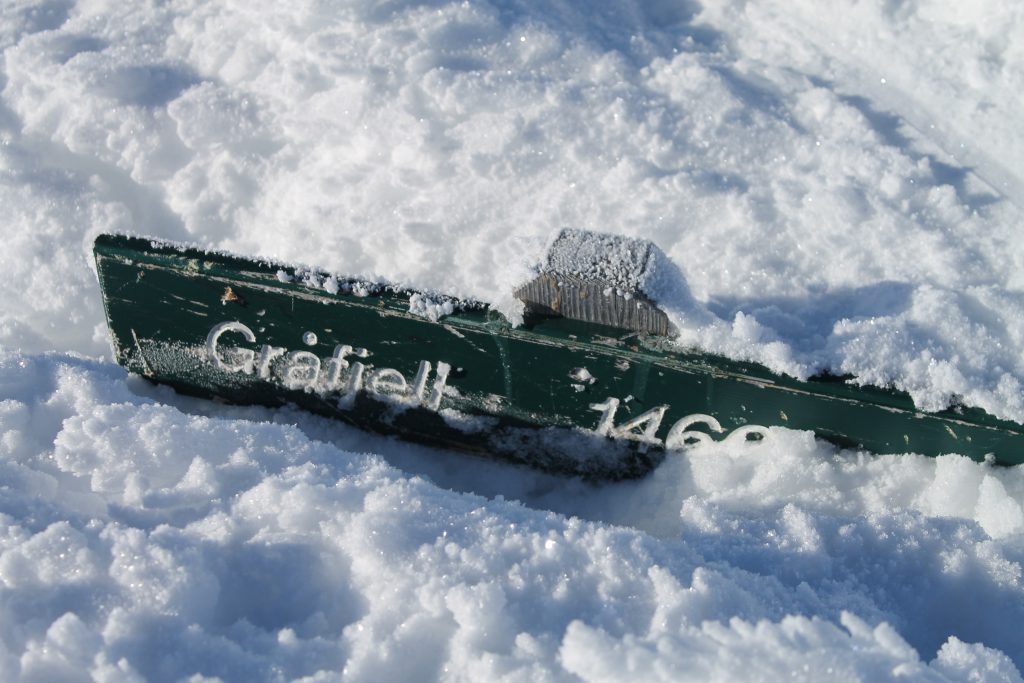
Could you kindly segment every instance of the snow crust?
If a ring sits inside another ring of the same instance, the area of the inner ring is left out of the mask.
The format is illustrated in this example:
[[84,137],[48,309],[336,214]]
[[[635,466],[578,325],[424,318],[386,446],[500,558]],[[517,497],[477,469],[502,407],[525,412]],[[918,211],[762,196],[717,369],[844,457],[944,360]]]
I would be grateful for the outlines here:
[[[803,433],[776,430],[770,446],[705,446],[669,461],[643,481],[598,487],[361,434],[305,415],[195,403],[127,377],[112,364],[90,249],[100,231],[134,232],[484,302],[517,317],[513,289],[530,278],[556,232],[567,226],[653,241],[662,250],[644,284],[678,326],[682,342],[804,377],[822,368],[905,389],[927,410],[959,401],[1024,422],[1024,141],[1018,119],[1024,105],[1024,6],[1007,0],[864,2],[834,8],[799,0],[671,2],[202,2],[129,3],[12,0],[0,12],[0,302],[0,681],[542,680],[1022,680],[1024,485],[1019,468],[995,469],[952,454],[936,459],[832,451]],[[414,314],[443,317],[447,300],[430,295],[414,305]]]
[[599,281],[628,295],[650,289],[649,281],[653,274],[653,244],[647,241],[582,230],[567,229],[560,232],[545,254],[544,271],[585,280]]
[[[876,458],[832,451],[799,431],[775,430],[770,446],[701,447],[666,464],[646,480],[596,487],[477,459],[395,443],[301,413],[211,406],[144,383],[108,363],[73,356],[4,354],[0,359],[2,458],[0,470],[0,675],[5,680],[267,680],[498,680],[607,681],[826,680],[1017,681],[1024,652],[1016,627],[1024,616],[1024,479],[1018,470],[984,468],[959,456]],[[384,455],[360,454],[370,445]]]

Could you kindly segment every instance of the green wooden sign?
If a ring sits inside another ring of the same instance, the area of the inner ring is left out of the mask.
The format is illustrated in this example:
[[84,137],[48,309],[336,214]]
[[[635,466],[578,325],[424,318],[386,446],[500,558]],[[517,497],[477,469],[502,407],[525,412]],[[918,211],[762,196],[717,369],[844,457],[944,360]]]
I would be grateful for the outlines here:
[[[641,477],[672,451],[706,440],[759,440],[774,426],[813,430],[820,438],[881,453],[915,452],[931,455],[953,452],[1010,465],[1024,462],[1024,427],[970,408],[925,414],[903,393],[855,386],[834,377],[803,382],[771,373],[761,366],[676,350],[665,336],[561,317],[527,315],[526,324],[515,328],[486,306],[446,301],[372,284],[133,237],[103,235],[95,242],[95,254],[116,360],[131,371],[190,395],[274,406],[289,403],[372,430],[590,478]],[[645,312],[644,326],[663,324]]]

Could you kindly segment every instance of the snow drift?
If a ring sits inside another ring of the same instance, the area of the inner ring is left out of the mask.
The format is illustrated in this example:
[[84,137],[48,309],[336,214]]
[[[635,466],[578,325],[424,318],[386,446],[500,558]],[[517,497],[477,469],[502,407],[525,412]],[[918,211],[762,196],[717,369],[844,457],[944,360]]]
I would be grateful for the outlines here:
[[823,367],[903,388],[928,410],[959,401],[1024,421],[1024,244],[1018,236],[1024,204],[1022,8],[1006,0],[956,7],[943,2],[865,3],[826,9],[806,3],[721,1],[668,3],[364,2],[123,4],[16,0],[0,11],[0,200],[3,215],[0,291],[0,670],[5,680],[580,680],[885,679],[1019,681],[1024,481],[1017,469],[995,469],[951,454],[938,459],[832,451],[802,433],[780,432],[771,450],[702,448],[667,463],[643,482],[596,487],[363,435],[301,415],[194,403],[130,378],[112,365],[88,248],[100,231],[131,231],[420,287],[515,310],[511,292],[529,277],[553,231],[570,226],[653,240],[688,284],[662,303],[706,312],[681,328],[681,341],[803,377]]

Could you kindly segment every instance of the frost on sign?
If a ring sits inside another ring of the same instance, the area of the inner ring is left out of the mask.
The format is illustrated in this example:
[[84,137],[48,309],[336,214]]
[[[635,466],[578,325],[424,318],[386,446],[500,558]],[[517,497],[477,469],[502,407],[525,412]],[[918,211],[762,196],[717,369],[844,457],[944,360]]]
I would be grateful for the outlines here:
[[665,260],[664,254],[650,241],[596,233],[566,228],[556,238],[537,277],[514,293],[534,313],[602,324],[638,332],[666,336],[671,333],[671,326],[665,313],[659,309],[645,292],[653,279],[659,262]]

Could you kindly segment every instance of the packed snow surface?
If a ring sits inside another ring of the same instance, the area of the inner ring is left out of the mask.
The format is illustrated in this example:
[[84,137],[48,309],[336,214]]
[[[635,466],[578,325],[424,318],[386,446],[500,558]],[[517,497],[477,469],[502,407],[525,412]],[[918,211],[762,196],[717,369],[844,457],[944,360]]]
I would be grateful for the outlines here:
[[378,279],[427,291],[412,312],[439,317],[449,296],[488,302],[515,319],[514,289],[533,275],[558,230],[567,227],[653,241],[663,253],[643,282],[679,328],[679,341],[804,377],[824,368],[907,390],[925,410],[961,402],[1024,422],[1024,133],[1024,6],[1011,0],[862,2],[833,7],[799,0],[639,2],[200,2],[6,1],[0,7],[0,271],[0,681],[844,680],[1019,681],[1024,661],[1024,475],[949,455],[937,458],[835,451],[805,433],[778,430],[762,445],[705,445],[671,458],[644,481],[596,486],[366,435],[294,412],[235,408],[187,400],[126,375],[112,363],[89,248],[99,232],[130,232],[296,263],[341,277]]
[[546,252],[543,271],[576,278],[581,280],[598,281],[611,287],[630,293],[650,290],[654,267],[653,261],[656,247],[649,241],[575,229],[561,230]]

